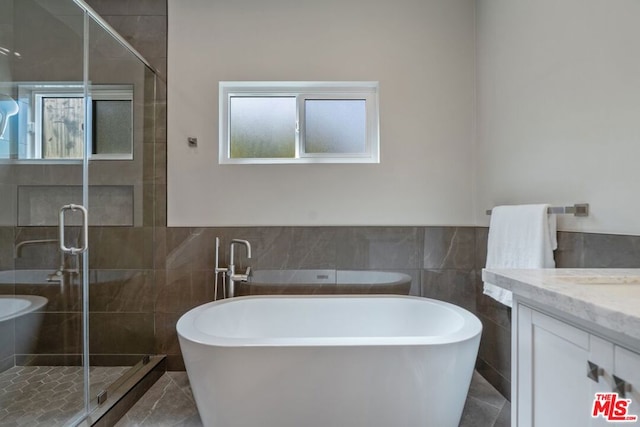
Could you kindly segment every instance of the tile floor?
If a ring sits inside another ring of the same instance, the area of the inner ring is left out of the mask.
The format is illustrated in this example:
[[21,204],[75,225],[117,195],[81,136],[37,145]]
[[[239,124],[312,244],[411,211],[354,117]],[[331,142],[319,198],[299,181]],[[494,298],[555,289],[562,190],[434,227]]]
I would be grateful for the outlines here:
[[[24,426],[33,427],[44,426],[49,427],[62,426],[83,409],[83,371],[81,366],[17,366],[0,373],[0,425],[4,427],[19,427]],[[93,395],[106,387],[121,376],[130,367],[90,367],[90,373],[91,391]]]
[[[125,415],[116,425],[116,427],[171,426],[202,426],[193,398],[186,373],[182,372],[166,372],[149,390]],[[510,403],[502,396],[478,373],[474,374],[460,425],[460,427],[510,427]]]

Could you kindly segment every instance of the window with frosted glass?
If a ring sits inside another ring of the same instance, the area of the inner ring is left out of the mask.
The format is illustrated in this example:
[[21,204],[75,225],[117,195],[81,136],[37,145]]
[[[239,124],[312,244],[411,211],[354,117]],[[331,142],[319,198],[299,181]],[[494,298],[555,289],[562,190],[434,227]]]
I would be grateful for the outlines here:
[[310,154],[329,154],[333,153],[344,154],[360,154],[366,152],[366,130],[367,126],[366,115],[366,101],[358,99],[341,100],[317,99],[305,99],[305,107],[304,152]]
[[132,133],[133,129],[132,106],[132,101],[126,100],[93,100],[93,154],[113,154],[128,153],[132,152]]
[[230,97],[230,158],[291,158],[295,156],[296,133],[296,97]]
[[246,82],[219,82],[219,164],[342,163],[379,163],[378,82]]

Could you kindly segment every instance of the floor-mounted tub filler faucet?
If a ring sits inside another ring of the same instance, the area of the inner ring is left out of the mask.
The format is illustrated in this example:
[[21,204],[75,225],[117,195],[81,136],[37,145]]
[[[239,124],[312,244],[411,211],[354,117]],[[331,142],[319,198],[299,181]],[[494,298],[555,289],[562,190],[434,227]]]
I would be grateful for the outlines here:
[[[251,274],[251,267],[248,266],[244,274],[236,273],[235,258],[235,245],[244,245],[246,249],[247,258],[251,260],[252,254],[251,245],[249,241],[241,239],[232,239],[229,246],[230,255],[228,268],[219,267],[220,239],[216,236],[215,269],[215,277],[214,300],[217,300],[218,286],[218,277],[219,273],[222,273],[223,282],[222,286],[223,292],[223,298],[232,297],[235,295],[235,284],[238,282],[247,282],[249,277]],[[228,291],[227,293],[226,279],[228,279]]]
[[[59,245],[59,241],[56,239],[37,239],[33,240],[25,240],[20,242],[15,245],[15,259],[22,257],[23,248],[27,246],[36,245],[52,244]],[[60,272],[64,270],[65,262],[64,253],[60,251],[60,266],[57,272]]]
[[52,244],[58,244],[58,239],[37,239],[35,240],[25,240],[20,242],[15,245],[15,258],[19,258],[22,257],[22,252],[24,247],[33,245]]
[[[64,294],[66,286],[66,282],[72,277],[79,274],[79,265],[78,256],[74,254],[75,264],[75,268],[66,268],[65,263],[65,254],[59,248],[60,257],[60,264],[58,269],[54,272],[47,275],[47,282],[53,283],[51,282],[59,283],[61,289],[61,293]],[[25,246],[38,245],[53,244],[59,246],[59,239],[36,239],[34,240],[25,240],[20,242],[15,245],[15,258],[21,258]]]

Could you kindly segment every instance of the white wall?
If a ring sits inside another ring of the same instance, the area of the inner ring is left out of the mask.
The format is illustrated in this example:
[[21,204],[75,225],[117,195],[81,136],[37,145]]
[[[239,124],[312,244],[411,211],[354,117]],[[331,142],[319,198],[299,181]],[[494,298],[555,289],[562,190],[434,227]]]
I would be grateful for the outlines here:
[[477,132],[478,170],[476,218],[479,224],[486,224],[488,220],[483,210],[499,204],[548,202],[559,205],[587,202],[592,206],[589,218],[561,217],[560,228],[566,230],[628,234],[640,234],[640,3],[636,0],[524,0],[477,0],[478,127]]
[[[474,91],[475,11],[474,0],[169,0],[168,89],[168,220],[169,226],[295,225],[473,225],[474,135]],[[374,165],[218,165],[218,82],[224,80],[368,80],[380,82],[381,164]],[[189,148],[186,139],[195,135],[199,141],[198,148]]]

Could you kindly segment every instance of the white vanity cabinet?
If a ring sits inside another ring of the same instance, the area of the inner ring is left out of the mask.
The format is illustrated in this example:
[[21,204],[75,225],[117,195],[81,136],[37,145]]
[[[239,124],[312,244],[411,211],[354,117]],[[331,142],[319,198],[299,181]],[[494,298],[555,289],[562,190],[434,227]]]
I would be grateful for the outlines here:
[[591,332],[581,323],[573,324],[516,300],[514,307],[513,342],[513,362],[512,367],[515,401],[512,406],[512,425],[519,427],[579,427],[612,425],[601,416],[593,419],[592,414],[595,394],[613,392],[617,380],[621,387],[626,389],[626,398],[632,401],[628,414],[640,415],[640,355]]
[[[632,400],[628,412],[638,417],[637,425],[640,425],[640,354],[631,351],[625,348],[618,346],[614,346],[614,362],[613,373],[619,378],[625,381],[628,385],[629,391],[626,392],[627,398]],[[633,426],[635,423],[631,423]]]

